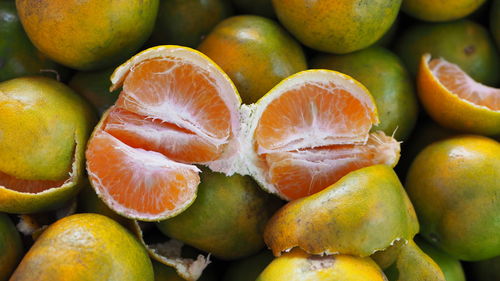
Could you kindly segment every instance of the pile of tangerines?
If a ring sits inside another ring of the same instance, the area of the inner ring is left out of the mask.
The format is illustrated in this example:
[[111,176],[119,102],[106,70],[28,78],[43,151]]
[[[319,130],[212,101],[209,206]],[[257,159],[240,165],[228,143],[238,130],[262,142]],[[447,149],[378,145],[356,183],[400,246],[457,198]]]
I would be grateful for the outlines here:
[[500,89],[494,87],[500,84],[500,0],[252,0],[0,0],[0,280],[72,280],[163,281],[167,280],[278,281],[466,281],[499,281],[500,273]]

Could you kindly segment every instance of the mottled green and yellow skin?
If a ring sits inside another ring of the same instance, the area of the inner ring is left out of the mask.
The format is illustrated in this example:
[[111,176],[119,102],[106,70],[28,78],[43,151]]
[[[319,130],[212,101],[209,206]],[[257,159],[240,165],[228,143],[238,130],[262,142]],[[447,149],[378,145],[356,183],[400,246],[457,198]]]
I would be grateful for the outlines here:
[[440,57],[450,62],[456,64],[476,81],[487,85],[494,86],[500,82],[500,59],[490,35],[486,29],[480,25],[468,20],[461,20],[457,21],[442,23],[423,23],[415,25],[409,28],[396,40],[395,51],[405,64],[412,75],[417,75],[421,58],[424,53],[430,53],[435,59]]
[[108,67],[122,62],[134,53],[147,39],[153,30],[159,5],[159,0],[133,0],[129,1],[107,0],[91,0],[87,1],[71,0],[55,0],[49,1],[27,0],[16,0],[16,6],[23,26],[28,36],[37,48],[53,60],[66,66],[80,70],[93,70]]
[[41,77],[26,77],[0,82],[0,133],[2,137],[0,141],[0,172],[25,180],[66,180],[72,170],[72,180],[62,187],[41,193],[26,193],[15,191],[0,185],[0,210],[9,213],[32,213],[55,208],[76,194],[83,178],[84,168],[84,154],[86,143],[95,122],[95,116],[86,102],[65,85],[52,79]]
[[160,1],[158,16],[152,36],[153,43],[156,45],[178,45],[196,48],[202,40],[218,23],[232,14],[232,10],[228,0],[169,0],[167,1]]
[[419,227],[414,210],[399,180],[394,172],[389,166],[381,165],[376,165],[351,172],[336,183],[318,193],[289,203],[276,212],[267,225],[264,236],[264,241],[277,257],[284,251],[298,246],[310,254],[338,253],[364,257],[369,256],[376,251],[385,249],[391,245],[396,239],[411,240],[418,231]]
[[486,0],[449,0],[445,1],[425,0],[404,0],[401,9],[406,13],[421,20],[435,22],[451,21],[462,18],[472,13],[480,7]]
[[418,113],[418,105],[412,79],[398,57],[391,52],[381,47],[371,47],[360,51],[344,55],[329,55],[325,54],[313,58],[311,62],[311,68],[317,68],[334,70],[349,75],[363,84],[370,92],[374,98],[377,106],[380,123],[372,128],[372,131],[382,130],[387,135],[394,135],[396,139],[401,140],[406,139],[411,132],[415,124]]
[[311,256],[297,248],[289,253],[286,253],[272,261],[259,276],[256,281],[328,281],[332,280],[353,281],[385,281],[386,279],[384,274],[374,261],[369,258],[352,257],[347,255],[319,256]]
[[4,214],[0,213],[0,281],[4,281],[8,280],[18,263],[21,259],[24,251],[23,246],[20,235],[16,228],[8,216]]
[[280,201],[261,190],[255,182],[248,176],[235,175],[228,177],[223,174],[205,170],[200,174],[201,182],[198,188],[197,198],[191,206],[180,214],[172,218],[159,222],[158,227],[164,234],[199,249],[210,253],[219,258],[228,260],[242,258],[256,253],[264,247],[262,235],[266,223],[276,209],[281,205]]
[[244,15],[229,18],[219,23],[197,48],[217,63],[229,76],[235,84],[244,103],[250,104],[256,102],[273,87],[285,78],[300,71],[307,70],[307,63],[303,52],[299,44],[280,26],[272,20],[257,16]]
[[305,45],[317,50],[331,53],[344,54],[365,48],[374,43],[383,36],[395,20],[403,0],[373,0],[369,1],[359,0],[339,0],[335,1],[325,0],[316,1],[302,0],[272,0],[279,21],[300,41]]
[[421,227],[421,233],[428,240],[455,258],[470,261],[486,259],[500,255],[500,242],[498,238],[500,231],[500,222],[497,217],[500,212],[499,184],[500,174],[500,144],[494,140],[479,136],[458,136],[449,139],[433,143],[423,150],[416,158],[411,166],[407,177],[406,186],[407,191],[416,209]]
[[133,235],[116,222],[104,216],[96,214],[76,214],[59,220],[46,229],[27,253],[11,277],[11,281],[37,280],[42,281],[61,281],[65,280],[84,281],[102,280],[117,281],[154,281],[152,264],[146,251]]
[[417,244],[421,249],[425,253],[436,262],[444,274],[446,281],[466,281],[465,275],[460,261],[454,258],[440,250],[434,246],[421,239],[416,240]]
[[[26,35],[24,31],[21,23],[18,17],[14,1],[0,1],[0,82],[18,77],[30,75],[38,75],[45,74],[40,71],[54,70],[64,79],[67,73],[67,70],[53,62],[35,48]],[[47,72],[46,75],[54,77],[57,76],[53,73]]]

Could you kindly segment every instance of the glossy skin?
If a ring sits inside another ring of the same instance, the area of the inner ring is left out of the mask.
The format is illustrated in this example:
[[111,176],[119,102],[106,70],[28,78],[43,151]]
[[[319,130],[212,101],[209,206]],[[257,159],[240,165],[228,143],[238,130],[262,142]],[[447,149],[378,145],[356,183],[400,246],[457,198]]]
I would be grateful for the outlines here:
[[430,244],[421,239],[416,242],[422,250],[437,263],[443,272],[445,277],[446,281],[466,281],[466,280],[462,266],[459,260],[453,258],[448,255]]
[[86,102],[65,85],[52,79],[39,77],[26,77],[13,79],[0,83],[0,90],[4,95],[0,107],[0,131],[3,137],[0,142],[0,154],[11,161],[0,161],[0,171],[14,177],[27,180],[64,180],[68,178],[68,174],[74,164],[73,179],[60,188],[56,188],[41,194],[16,191],[0,185],[0,211],[12,213],[32,213],[55,208],[76,194],[83,178],[84,166],[83,157],[86,143],[95,120],[92,111]]
[[450,21],[462,18],[472,13],[480,7],[487,0],[446,0],[442,1],[428,0],[404,0],[401,9],[408,14],[420,20],[436,22]]
[[477,106],[461,99],[446,88],[437,80],[428,65],[427,59],[424,55],[421,60],[420,69],[417,78],[417,87],[418,95],[423,106],[426,111],[432,118],[436,122],[443,127],[460,132],[487,135],[500,135],[500,112]]
[[0,82],[21,76],[45,74],[48,76],[56,77],[53,73],[45,73],[40,71],[51,69],[58,72],[61,78],[65,78],[67,70],[53,62],[35,48],[26,35],[23,29],[17,14],[14,1],[0,1]]
[[21,259],[23,254],[23,246],[20,235],[16,228],[8,216],[4,214],[0,213],[0,281],[4,281],[8,280],[18,263]]
[[244,103],[249,104],[255,102],[283,79],[297,72],[307,69],[307,64],[301,46],[275,22],[269,19],[257,16],[236,16],[225,20],[215,27],[209,35],[203,40],[198,49],[217,63],[229,76],[235,84]]
[[199,249],[210,253],[219,258],[229,260],[249,256],[256,253],[264,247],[262,236],[265,224],[274,211],[280,206],[280,202],[275,198],[261,190],[251,178],[247,176],[234,175],[230,177],[206,170],[201,173],[201,182],[198,188],[197,198],[192,205],[181,214],[158,223],[158,228],[169,237],[174,238]]
[[441,57],[448,61],[458,65],[469,75],[478,82],[492,86],[494,86],[500,82],[500,59],[496,51],[493,41],[485,28],[469,20],[461,20],[445,23],[422,23],[411,27],[403,33],[396,42],[396,52],[403,61],[412,75],[417,75],[421,58],[424,53],[429,53],[436,58]]
[[488,138],[477,136],[459,136],[434,143],[423,150],[414,161],[407,176],[406,189],[416,209],[422,230],[421,234],[428,240],[455,258],[470,261],[485,259],[500,255],[500,241],[497,236],[500,231],[500,223],[497,216],[500,211],[500,199],[497,195],[500,191],[498,183],[500,176],[500,143]]
[[374,281],[382,281],[386,280],[384,275],[379,267],[370,258],[362,258],[344,255],[325,256],[323,257],[309,255],[300,250],[296,249],[291,252],[287,253],[271,262],[255,281],[328,281],[332,280],[353,281],[367,280]]
[[157,21],[152,36],[154,44],[167,44],[180,45],[195,48],[201,41],[218,23],[232,14],[231,8],[227,0],[170,0],[166,1],[160,1],[160,4]]
[[311,64],[311,68],[321,68],[334,70],[347,74],[360,82],[367,87],[374,98],[377,106],[380,124],[372,128],[372,131],[380,130],[384,131],[386,135],[391,135],[395,133],[395,138],[399,140],[406,139],[411,132],[416,122],[418,111],[418,104],[412,80],[407,71],[398,57],[386,49],[379,47],[371,47],[360,51],[344,55],[321,55],[312,59]]
[[378,250],[386,249],[396,239],[410,240],[418,231],[418,224],[414,210],[403,188],[396,175],[390,167],[383,165],[376,165],[351,172],[336,183],[318,193],[290,202],[275,213],[267,225],[264,235],[264,240],[275,256],[279,256],[281,252],[297,246],[311,254],[334,253],[347,254],[357,256],[368,256]]
[[36,241],[23,259],[11,278],[11,281],[31,280],[35,279],[41,281],[48,280],[55,281],[71,279],[77,281],[104,280],[115,281],[154,281],[152,264],[145,250],[134,237],[134,236],[116,222],[104,216],[93,214],[76,214],[62,219],[49,226]]
[[72,68],[80,70],[93,70],[108,67],[123,61],[137,51],[149,36],[153,29],[160,0],[136,0],[123,2],[115,0],[92,0],[88,1],[68,0],[41,1],[33,0],[17,0],[16,5],[24,28],[29,38],[39,50],[55,61]]
[[354,1],[348,0],[333,1],[327,0],[312,1],[306,0],[273,0],[276,14],[281,23],[300,41],[307,46],[320,51],[341,54],[347,53],[362,49],[372,44],[384,35],[396,18],[402,1],[398,0],[383,1],[379,0],[366,1],[358,0]]

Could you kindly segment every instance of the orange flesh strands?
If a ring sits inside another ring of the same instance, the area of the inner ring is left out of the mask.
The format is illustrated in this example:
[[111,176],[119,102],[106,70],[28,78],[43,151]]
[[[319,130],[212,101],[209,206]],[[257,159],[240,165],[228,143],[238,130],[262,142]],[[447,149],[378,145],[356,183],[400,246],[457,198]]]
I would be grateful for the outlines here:
[[103,127],[105,131],[109,133],[123,142],[133,147],[160,152],[172,160],[184,163],[204,163],[215,160],[222,152],[222,146],[218,147],[194,133],[170,123],[165,123],[157,119],[151,119],[119,108],[115,108],[110,111],[107,119]]
[[[391,146],[398,146],[398,144],[394,139],[378,133],[371,135],[366,145],[335,145],[317,148],[310,148],[296,151],[272,153],[264,155],[269,171],[269,180],[274,184],[281,194],[285,195],[288,199],[292,200],[307,196],[318,192],[331,185],[350,172],[370,165],[381,164],[393,165],[397,158],[392,150]],[[388,147],[389,151],[385,151]]]
[[312,142],[320,142],[319,145],[340,144],[365,141],[373,121],[371,109],[367,108],[364,104],[347,91],[339,88],[335,84],[331,83],[327,85],[313,84],[306,84],[299,88],[287,91],[278,98],[270,103],[262,115],[256,130],[255,137],[258,154],[282,151],[280,152],[310,147]]
[[133,148],[125,144],[111,135],[103,131],[97,131],[88,145],[87,153],[89,176],[100,193],[106,195],[104,199],[112,200],[111,205],[119,204],[119,209],[129,209],[132,213],[137,213],[154,215],[163,213],[165,210],[174,211],[190,202],[194,196],[199,181],[198,170],[194,166],[177,163],[156,152]]
[[433,59],[428,65],[438,80],[450,91],[460,98],[477,105],[484,106],[492,110],[500,111],[500,89],[489,87],[481,84],[475,81],[464,72],[456,65],[448,62],[442,59]]
[[66,180],[53,181],[49,180],[27,180],[19,179],[10,175],[0,172],[0,186],[2,186],[15,191],[29,193],[38,193],[51,188],[58,187],[62,186],[66,181]]

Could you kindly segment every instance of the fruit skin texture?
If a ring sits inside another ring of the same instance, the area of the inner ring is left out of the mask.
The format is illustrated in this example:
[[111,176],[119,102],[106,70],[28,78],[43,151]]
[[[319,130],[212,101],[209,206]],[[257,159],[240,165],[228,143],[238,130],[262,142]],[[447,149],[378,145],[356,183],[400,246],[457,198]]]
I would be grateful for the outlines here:
[[54,223],[45,230],[25,256],[12,276],[10,281],[31,280],[37,280],[41,281],[48,280],[54,281],[71,279],[77,281],[98,280],[143,281],[154,280],[152,264],[145,250],[134,237],[134,236],[113,220],[99,214],[76,214],[62,219]]
[[300,250],[296,249],[291,252],[287,253],[271,262],[255,281],[328,281],[332,280],[353,281],[365,280],[376,281],[381,281],[386,280],[384,275],[380,268],[369,258],[363,258],[344,255],[322,256],[311,256]]
[[444,274],[446,281],[466,281],[463,269],[460,261],[451,257],[445,253],[433,246],[421,239],[417,240],[418,246],[437,263]]
[[428,240],[456,259],[472,261],[485,259],[500,255],[500,242],[498,238],[500,231],[500,222],[497,217],[500,212],[500,199],[497,195],[500,191],[499,181],[500,177],[500,143],[488,138],[477,136],[460,136],[433,143],[422,151],[413,162],[408,174],[406,185],[407,191],[417,212],[421,228],[421,234]]
[[250,177],[237,175],[227,177],[223,174],[204,170],[200,175],[201,179],[196,199],[192,205],[181,214],[158,223],[158,227],[164,234],[201,250],[212,253],[216,257],[227,260],[245,257],[257,253],[264,245],[262,235],[266,222],[272,214],[281,204],[277,199],[262,191]]
[[201,42],[202,38],[212,30],[215,25],[232,14],[231,8],[227,0],[170,0],[168,1],[160,1],[158,15],[154,30],[152,35],[152,39],[156,45],[165,44],[180,45],[195,48]]
[[0,213],[0,281],[6,281],[10,276],[21,259],[23,254],[23,246],[20,235],[16,228],[7,215]]
[[121,62],[134,53],[145,41],[149,36],[154,26],[159,4],[159,0],[136,0],[128,1],[106,0],[91,0],[87,1],[67,0],[40,1],[36,0],[16,0],[16,6],[23,26],[29,38],[39,50],[55,61],[72,68],[80,70],[93,70],[107,67]]
[[[14,1],[0,1],[0,77],[0,81],[3,81],[18,77],[30,75],[37,75],[44,74],[39,71],[45,69],[50,69],[55,70],[64,77],[66,73],[66,69],[49,60],[46,56],[42,54],[35,48],[26,35],[24,31],[21,23],[18,17]],[[49,76],[54,74],[48,74]]]
[[445,1],[425,0],[404,0],[401,9],[408,14],[421,20],[436,22],[456,20],[464,17],[470,14],[480,7],[486,0],[449,0]]
[[418,113],[418,104],[412,82],[407,71],[398,57],[391,52],[381,47],[371,47],[360,51],[344,55],[321,55],[312,59],[311,64],[311,68],[322,68],[334,70],[349,75],[366,86],[374,98],[377,106],[380,124],[372,128],[372,131],[383,130],[387,136],[395,133],[395,138],[399,140],[406,139],[411,132],[415,124]]
[[418,94],[423,106],[427,112],[437,123],[446,128],[462,132],[479,134],[484,135],[496,135],[500,134],[500,112],[483,107],[476,106],[469,102],[463,100],[443,86],[434,75],[428,66],[429,56],[423,55],[421,61],[420,68],[417,79]]
[[320,51],[341,54],[352,52],[369,46],[382,37],[396,19],[402,0],[381,0],[363,1],[341,0],[337,1],[325,0],[316,1],[302,0],[272,0],[279,21],[300,41],[307,46]]
[[249,104],[255,102],[283,79],[295,73],[307,69],[307,63],[303,52],[299,44],[284,30],[277,23],[272,20],[258,16],[244,15],[229,18],[219,23],[197,48],[217,63],[229,76],[235,84],[244,103]]
[[87,139],[95,120],[90,108],[84,100],[63,84],[52,79],[41,77],[26,77],[9,80],[0,83],[0,90],[3,94],[0,100],[0,132],[3,136],[0,142],[0,153],[3,159],[9,159],[9,161],[0,161],[0,171],[9,175],[26,180],[63,180],[68,178],[71,170],[73,179],[62,186],[42,193],[29,193],[19,192],[0,185],[0,211],[12,213],[32,213],[56,208],[77,193],[83,178],[84,161],[83,157]]
[[403,61],[412,75],[417,75],[421,58],[424,53],[429,53],[435,58],[441,57],[450,62],[456,64],[476,81],[487,85],[494,86],[500,82],[500,59],[495,49],[493,41],[485,28],[480,25],[468,20],[461,20],[445,23],[424,23],[413,26],[406,30],[396,43],[396,52]]
[[491,7],[490,24],[490,28],[494,38],[496,42],[497,48],[500,49],[500,0],[494,0]]
[[414,210],[402,186],[393,170],[387,165],[375,165],[354,171],[345,176],[336,183],[318,193],[290,202],[275,213],[268,223],[264,235],[264,240],[275,256],[279,256],[281,252],[297,246],[311,254],[336,253],[358,256],[368,256],[379,250],[385,249],[397,239],[411,240],[418,231],[419,227]]

